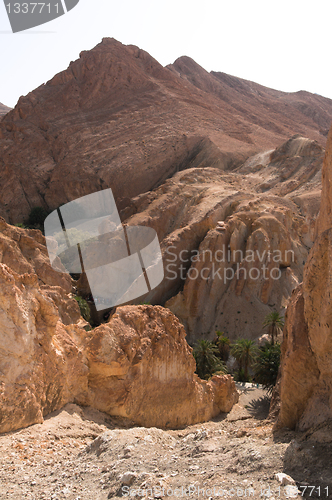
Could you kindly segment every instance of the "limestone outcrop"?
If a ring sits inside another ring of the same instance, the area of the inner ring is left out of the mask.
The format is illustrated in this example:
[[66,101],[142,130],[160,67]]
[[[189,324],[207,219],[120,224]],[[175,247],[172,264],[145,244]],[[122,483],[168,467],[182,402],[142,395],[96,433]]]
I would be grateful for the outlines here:
[[281,377],[279,382],[280,400],[280,410],[276,427],[296,427],[303,430],[326,421],[332,418],[332,332],[331,299],[332,286],[331,279],[332,220],[331,209],[332,197],[330,180],[332,175],[332,132],[330,132],[323,170],[323,189],[321,207],[317,227],[317,238],[311,251],[304,272],[303,285],[293,292],[293,296],[287,312],[282,351]]
[[0,432],[6,432],[43,421],[44,416],[70,402],[88,405],[113,415],[125,416],[137,424],[173,428],[207,420],[219,413],[229,411],[238,398],[234,382],[231,376],[215,376],[209,382],[201,380],[194,374],[195,362],[185,338],[185,329],[168,309],[151,306],[127,306],[119,309],[109,322],[89,331],[85,331],[86,322],[81,318],[78,305],[72,294],[73,284],[69,275],[53,272],[47,257],[44,237],[38,232],[9,226],[2,218],[0,232]]

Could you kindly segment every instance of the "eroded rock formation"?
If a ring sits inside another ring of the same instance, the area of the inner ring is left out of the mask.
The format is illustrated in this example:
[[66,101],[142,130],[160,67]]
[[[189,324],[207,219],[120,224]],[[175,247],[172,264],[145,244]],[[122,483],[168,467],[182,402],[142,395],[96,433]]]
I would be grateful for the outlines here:
[[53,271],[48,261],[44,238],[39,231],[32,231],[11,227],[2,218],[0,235],[0,432],[5,432],[42,421],[44,416],[70,402],[88,405],[114,415],[124,416],[141,425],[168,427],[177,427],[210,419],[221,411],[228,412],[239,397],[231,376],[213,377],[209,382],[200,380],[195,374],[195,362],[185,338],[184,328],[168,309],[151,306],[129,306],[119,309],[109,323],[87,332],[84,328],[86,324],[81,317],[77,303],[72,296],[72,284],[70,276]]
[[331,298],[332,287],[331,278],[332,230],[332,216],[331,209],[332,197],[330,180],[332,175],[332,130],[330,132],[323,169],[323,189],[321,207],[317,227],[317,238],[309,256],[304,272],[303,285],[294,291],[292,299],[287,311],[286,321],[282,351],[281,378],[279,383],[280,399],[280,411],[276,427],[286,426],[292,428],[296,427],[303,430],[326,421],[332,418],[332,335]]
[[87,355],[89,367],[89,380],[88,403],[95,408],[113,415],[120,415],[128,418],[143,426],[178,427],[208,420],[221,412],[228,412],[237,401],[238,397],[231,375],[215,376],[209,381],[202,381],[194,373],[196,367],[195,362],[185,338],[185,329],[170,311],[159,306],[125,306],[118,309],[109,323],[96,328],[87,345]]
[[320,195],[321,173],[324,151],[315,141],[296,136],[277,149],[254,156],[233,172],[226,173],[214,168],[192,168],[176,174],[159,188],[132,199],[122,211],[121,215],[128,225],[148,225],[157,231],[163,252],[165,276],[163,283],[149,294],[145,300],[165,304],[176,314],[185,325],[190,344],[203,335],[213,338],[216,330],[225,331],[232,339],[242,336],[257,338],[265,333],[262,326],[265,316],[272,310],[283,311],[287,305],[292,291],[303,279],[303,269],[309,250],[313,245]]

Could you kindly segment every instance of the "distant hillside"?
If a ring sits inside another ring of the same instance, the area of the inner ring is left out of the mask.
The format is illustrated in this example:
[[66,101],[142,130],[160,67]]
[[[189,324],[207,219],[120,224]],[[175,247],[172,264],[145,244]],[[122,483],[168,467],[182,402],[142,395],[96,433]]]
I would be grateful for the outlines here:
[[12,108],[6,106],[0,102],[0,116],[2,116],[8,113]]

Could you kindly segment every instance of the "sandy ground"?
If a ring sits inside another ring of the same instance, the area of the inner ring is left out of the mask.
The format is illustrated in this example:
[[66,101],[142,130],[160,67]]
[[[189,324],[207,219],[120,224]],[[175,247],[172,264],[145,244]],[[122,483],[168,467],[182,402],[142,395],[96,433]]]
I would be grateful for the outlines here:
[[[305,435],[286,430],[278,434],[272,433],[272,422],[266,420],[269,404],[265,391],[248,385],[237,384],[241,394],[239,402],[229,414],[223,414],[214,420],[203,424],[194,425],[181,430],[165,431],[155,428],[131,427],[129,422],[112,418],[95,410],[69,405],[47,417],[44,423],[0,436],[0,499],[101,500],[126,496],[133,498],[193,498],[239,498],[270,499],[300,497],[296,492],[297,486],[310,499],[308,485],[316,486],[310,498],[332,498],[332,481],[330,467],[332,461],[331,442],[326,444],[326,428],[319,442],[319,434]],[[281,472],[287,473],[295,479],[297,485],[291,490],[280,485],[274,475]]]

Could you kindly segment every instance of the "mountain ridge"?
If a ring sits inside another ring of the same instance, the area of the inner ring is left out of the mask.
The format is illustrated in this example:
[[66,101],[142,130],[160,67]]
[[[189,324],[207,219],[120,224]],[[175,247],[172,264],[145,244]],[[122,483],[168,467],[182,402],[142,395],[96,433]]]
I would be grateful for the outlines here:
[[[254,154],[278,147],[295,134],[300,134],[324,146],[326,140],[324,126],[328,119],[332,121],[332,100],[310,96],[310,101],[317,100],[323,104],[314,106],[307,100],[283,104],[290,113],[279,112],[279,103],[272,99],[268,102],[268,95],[280,92],[269,89],[265,92],[264,103],[259,105],[260,100],[255,93],[249,100],[249,86],[236,77],[211,75],[189,58],[180,58],[172,65],[164,67],[146,52],[132,45],[124,45],[114,39],[106,38],[92,50],[81,52],[80,57],[46,83],[19,100],[15,108],[2,118],[0,125],[0,165],[3,181],[0,191],[0,214],[9,222],[22,222],[34,206],[42,206],[48,210],[56,208],[61,204],[107,187],[112,187],[116,200],[121,204],[121,198],[131,198],[155,188],[177,172],[193,165],[199,167],[212,166],[224,170],[238,167]],[[243,91],[234,89],[235,82]],[[298,110],[302,106],[306,114]],[[231,81],[231,87],[224,80]]]

